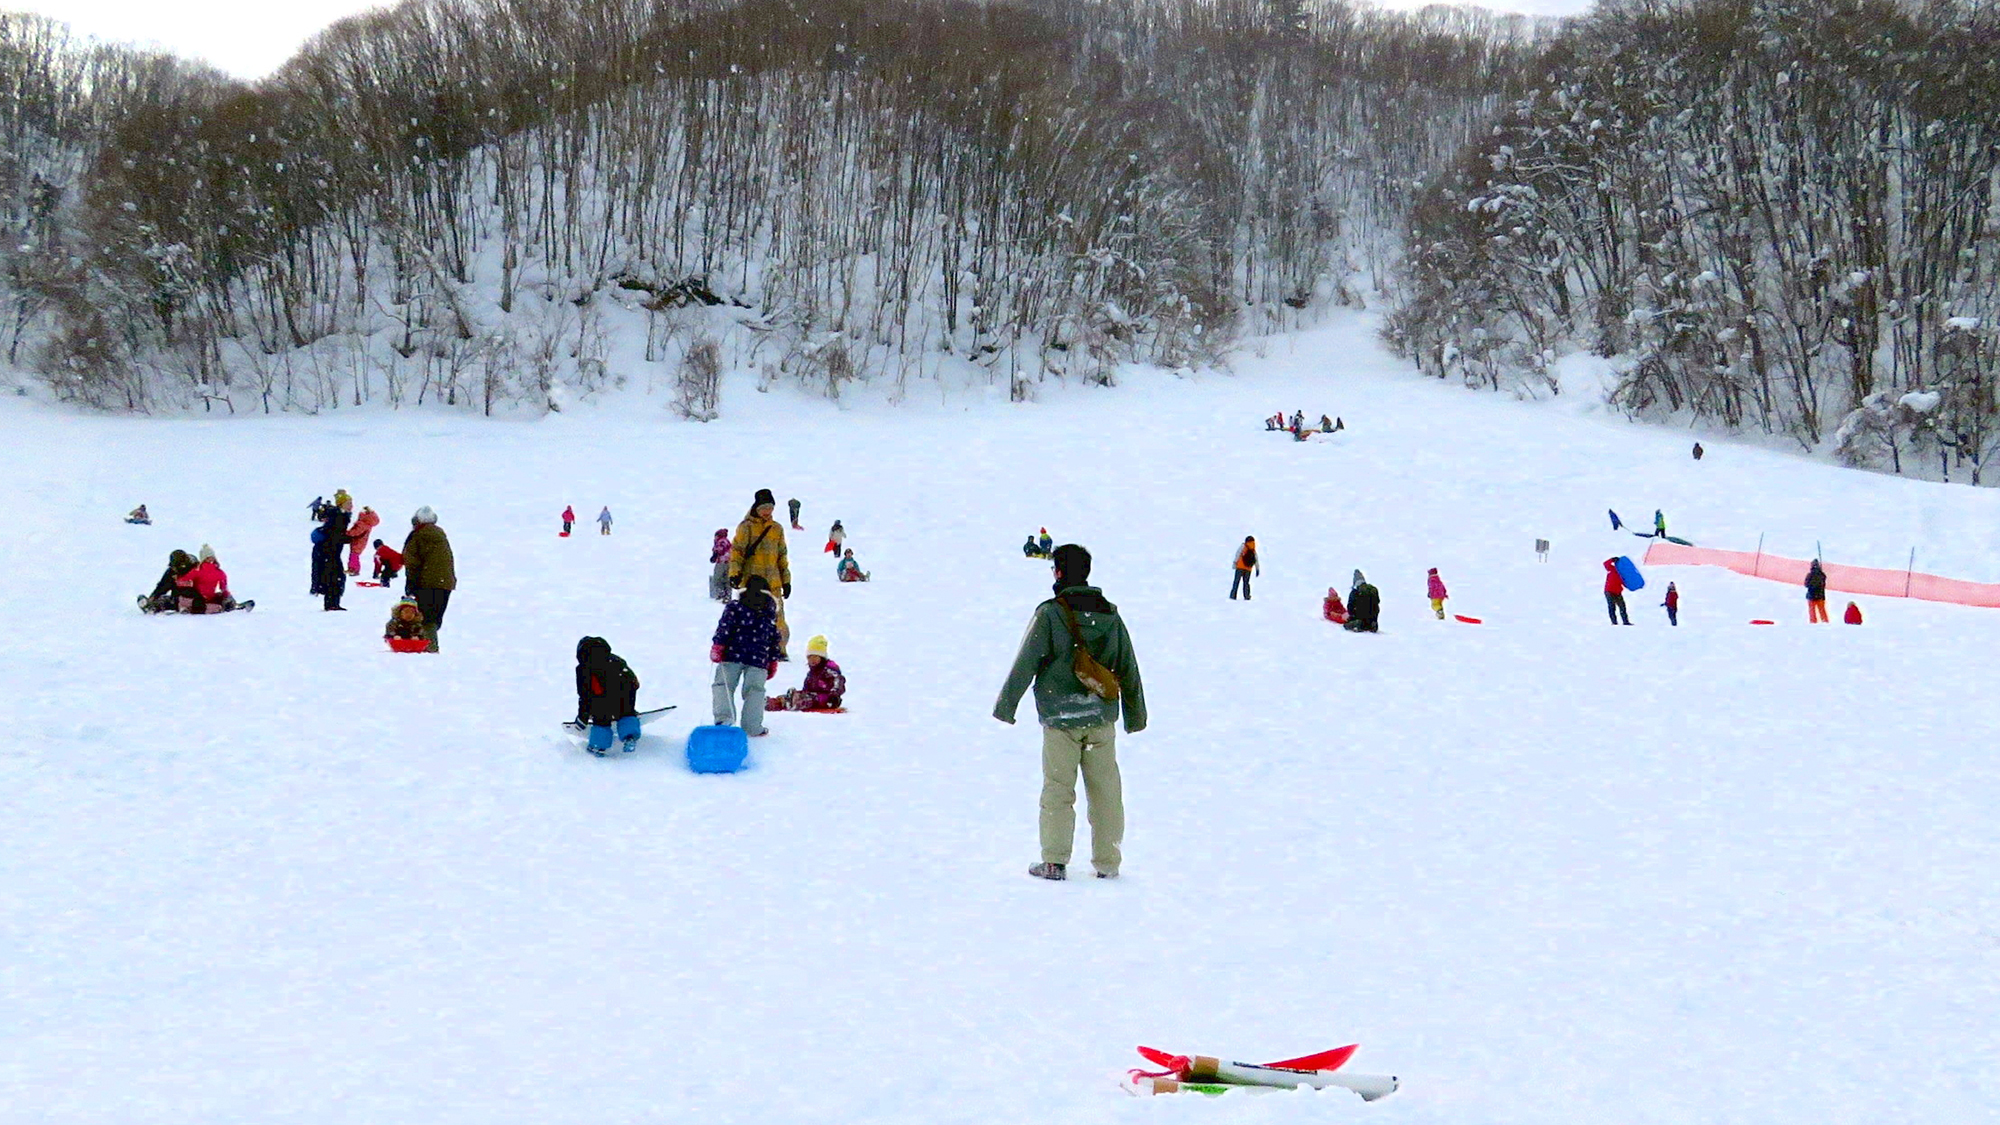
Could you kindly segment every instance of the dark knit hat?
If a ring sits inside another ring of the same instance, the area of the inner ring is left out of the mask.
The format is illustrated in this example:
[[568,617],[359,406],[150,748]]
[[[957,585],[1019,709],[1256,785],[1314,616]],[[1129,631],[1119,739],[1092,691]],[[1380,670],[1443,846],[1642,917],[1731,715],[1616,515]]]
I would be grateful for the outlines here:
[[753,509],[765,505],[771,505],[775,507],[774,495],[770,489],[764,488],[757,491],[752,505]]
[[1083,546],[1071,543],[1056,547],[1052,553],[1053,566],[1066,584],[1079,585],[1087,582],[1091,568],[1092,560],[1090,553]]

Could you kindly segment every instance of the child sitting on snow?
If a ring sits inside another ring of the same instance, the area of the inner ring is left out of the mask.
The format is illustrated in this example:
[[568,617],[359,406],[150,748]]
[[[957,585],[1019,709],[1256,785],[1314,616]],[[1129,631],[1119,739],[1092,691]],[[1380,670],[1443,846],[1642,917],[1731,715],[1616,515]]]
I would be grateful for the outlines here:
[[637,717],[636,694],[640,686],[639,679],[622,658],[615,655],[607,642],[600,637],[586,636],[577,645],[576,685],[578,697],[577,723],[588,727],[587,750],[598,756],[604,756],[611,748],[614,732],[626,753],[632,753],[640,736],[640,724]]
[[406,640],[425,637],[423,615],[414,598],[404,597],[393,610],[385,626],[384,640]]
[[200,548],[198,565],[179,582],[176,592],[179,611],[185,613],[219,613],[251,608],[255,603],[250,602],[238,603],[229,590],[227,576],[220,566],[211,547],[205,544]]
[[1343,625],[1347,622],[1349,614],[1335,588],[1329,587],[1323,603],[1323,614],[1326,620],[1333,623]]
[[837,567],[837,576],[840,582],[867,582],[870,576],[867,572],[863,572],[854,558],[852,548],[844,549],[843,555]]
[[786,711],[832,712],[840,710],[845,688],[845,678],[839,666],[827,657],[829,645],[825,635],[817,635],[809,640],[807,648],[808,671],[801,688],[788,691],[781,696],[767,700],[766,711]]
[[142,504],[128,514],[125,522],[129,524],[142,524],[149,525],[151,521],[146,505]]

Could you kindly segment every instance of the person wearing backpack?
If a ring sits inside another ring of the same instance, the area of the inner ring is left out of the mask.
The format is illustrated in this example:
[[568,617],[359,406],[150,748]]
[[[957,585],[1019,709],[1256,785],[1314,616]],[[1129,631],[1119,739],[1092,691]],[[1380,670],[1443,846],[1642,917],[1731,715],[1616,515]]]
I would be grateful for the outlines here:
[[1251,600],[1251,579],[1253,572],[1258,576],[1262,576],[1254,537],[1247,535],[1237,554],[1234,564],[1234,576],[1230,593],[1230,600],[1236,600],[1238,588],[1242,590],[1243,600]]
[[1038,718],[1043,728],[1043,783],[1040,800],[1040,861],[1029,868],[1031,877],[1062,881],[1074,847],[1076,783],[1080,771],[1088,803],[1093,865],[1098,878],[1116,878],[1120,872],[1124,816],[1121,780],[1115,756],[1115,725],[1122,711],[1126,733],[1137,734],[1148,725],[1143,686],[1131,639],[1115,605],[1088,582],[1092,556],[1081,545],[1067,543],[1053,550],[1054,597],[1037,605],[992,713],[997,720],[1013,725],[1019,704],[1032,686]]

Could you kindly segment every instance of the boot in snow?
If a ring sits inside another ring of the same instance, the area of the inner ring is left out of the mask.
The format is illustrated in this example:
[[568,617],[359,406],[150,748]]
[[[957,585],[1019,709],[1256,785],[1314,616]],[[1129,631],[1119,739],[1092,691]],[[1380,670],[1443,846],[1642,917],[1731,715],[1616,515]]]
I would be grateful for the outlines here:
[[1066,879],[1066,868],[1064,864],[1042,862],[1031,866],[1027,871],[1031,876],[1052,881],[1062,881]]

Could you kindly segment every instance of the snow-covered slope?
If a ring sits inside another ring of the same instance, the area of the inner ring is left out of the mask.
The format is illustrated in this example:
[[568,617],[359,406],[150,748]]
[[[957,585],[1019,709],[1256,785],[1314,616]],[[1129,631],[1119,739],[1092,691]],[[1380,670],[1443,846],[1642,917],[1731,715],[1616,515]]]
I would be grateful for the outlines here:
[[[1995,494],[1865,475],[1717,442],[1697,464],[1680,435],[1410,380],[1351,319],[1164,394],[1136,375],[1120,390],[927,414],[765,399],[707,427],[607,409],[504,424],[413,412],[200,423],[81,418],[10,402],[0,412],[6,521],[0,760],[0,1119],[29,1122],[921,1122],[1931,1122],[1987,1120],[2000,1104],[2000,907],[1991,611],[1870,600],[1865,627],[1807,627],[1800,590],[1712,571],[1654,571],[1627,630],[1604,624],[1600,560],[1645,544],[1606,528],[1606,506],[1699,542],[1862,563],[2000,580]],[[1050,575],[1017,548],[1037,526],[1094,550],[1097,580],[1126,613],[1145,672],[1153,726],[1121,743],[1130,827],[1124,880],[1047,884],[1024,877],[1035,851],[1038,737],[987,717],[1019,633]],[[826,632],[853,685],[847,716],[776,716],[748,774],[695,777],[679,766],[675,733],[706,717],[706,544],[765,486],[806,503],[790,616],[799,637]],[[455,542],[460,580],[438,657],[383,652],[387,592],[350,588],[345,615],[307,599],[307,501],[344,486],[389,529],[428,503]],[[1137,1043],[1244,1058],[1281,1057],[1357,1040],[1356,1069],[1400,1074],[1403,1092],[1368,1106],[1339,1091],[1189,1101],[1126,1099],[1114,1085]],[[571,649],[583,633],[605,635],[643,677],[642,705],[682,707],[633,760],[595,761],[555,730],[571,710]],[[254,614],[183,620],[134,613],[171,548],[212,544]],[[1353,637],[1319,620],[1319,599],[1358,566],[1384,591],[1384,634]],[[1343,416],[1348,432],[1302,444],[1261,432],[1261,416],[1296,407]],[[838,586],[818,536],[839,517],[874,583]],[[1255,533],[1267,567],[1249,604],[1225,599],[1234,544]],[[1429,565],[1481,627],[1436,622],[1422,598]],[[616,534],[554,537],[562,505],[614,511]],[[1684,594],[1680,629],[1655,606],[1669,578]],[[119,522],[143,500],[156,526]]]

